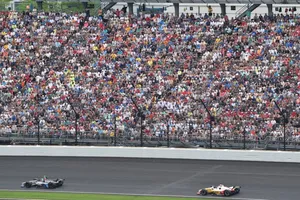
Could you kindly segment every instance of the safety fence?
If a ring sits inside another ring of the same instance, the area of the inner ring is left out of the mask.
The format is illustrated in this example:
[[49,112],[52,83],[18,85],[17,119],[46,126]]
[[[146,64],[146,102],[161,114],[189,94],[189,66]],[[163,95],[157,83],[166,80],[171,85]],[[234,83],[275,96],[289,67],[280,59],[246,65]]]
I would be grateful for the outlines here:
[[[75,141],[76,136],[75,132],[66,131],[56,132],[52,130],[41,129],[39,134],[36,130],[13,132],[8,133],[0,132],[0,144],[5,145],[37,145],[35,144],[44,145],[71,145],[116,146],[141,146],[141,140],[140,135],[123,135],[111,133],[109,134],[101,134],[94,132],[79,132],[77,136],[77,144]],[[189,148],[195,148],[199,147],[210,148],[210,141],[212,145],[212,148],[221,149],[254,149],[277,150],[282,150],[284,143],[283,137],[267,136],[262,138],[251,135],[241,135],[229,136],[213,135],[211,142],[209,136],[209,135],[200,136],[186,135],[188,136],[173,135],[158,135],[160,136],[152,135],[143,135],[143,147],[161,147],[166,146],[166,147]],[[288,137],[286,140],[286,150],[300,150],[300,137]]]

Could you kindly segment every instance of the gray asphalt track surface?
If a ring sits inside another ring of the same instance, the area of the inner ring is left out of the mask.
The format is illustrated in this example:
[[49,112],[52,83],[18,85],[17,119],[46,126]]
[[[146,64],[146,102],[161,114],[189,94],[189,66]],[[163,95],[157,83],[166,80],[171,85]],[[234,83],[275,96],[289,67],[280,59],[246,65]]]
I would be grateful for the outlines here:
[[[53,191],[99,192],[110,193],[145,194],[160,195],[179,195],[194,196],[199,188],[220,184],[229,185],[239,185],[243,187],[240,193],[233,198],[248,199],[291,200],[295,200],[299,199],[300,193],[300,164],[240,162],[218,161],[198,161],[176,160],[144,159],[104,158],[95,158],[29,157],[0,157],[0,189],[19,190],[21,182],[34,178],[46,175],[50,178],[65,178],[66,181],[64,186]],[[38,189],[29,189],[35,191]]]

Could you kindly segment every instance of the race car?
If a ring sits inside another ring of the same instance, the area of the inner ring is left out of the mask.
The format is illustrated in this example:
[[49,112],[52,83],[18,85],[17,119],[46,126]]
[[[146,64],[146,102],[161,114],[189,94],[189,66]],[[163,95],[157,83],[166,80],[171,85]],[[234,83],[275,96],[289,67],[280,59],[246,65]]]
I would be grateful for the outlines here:
[[21,185],[22,188],[29,188],[33,187],[37,188],[52,189],[60,187],[64,184],[65,179],[54,179],[56,180],[48,179],[45,175],[44,177],[39,179],[37,178],[33,179],[29,181],[23,182]]
[[201,195],[204,196],[208,194],[212,195],[223,196],[227,197],[230,196],[234,195],[239,193],[241,188],[240,186],[235,186],[227,187],[222,184],[221,184],[217,186],[212,186],[207,188],[199,189],[197,193],[197,195]]

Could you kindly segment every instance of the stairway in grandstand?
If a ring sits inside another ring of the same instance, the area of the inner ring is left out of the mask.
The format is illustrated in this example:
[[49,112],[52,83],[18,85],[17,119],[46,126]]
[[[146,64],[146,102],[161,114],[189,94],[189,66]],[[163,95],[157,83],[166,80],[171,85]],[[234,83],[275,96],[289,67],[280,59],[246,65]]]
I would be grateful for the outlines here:
[[236,18],[242,18],[246,16],[247,16],[248,12],[250,12],[250,13],[260,6],[262,4],[247,4],[245,5],[239,9],[236,13]]
[[102,12],[105,13],[118,3],[114,2],[104,2],[101,4],[102,10]]

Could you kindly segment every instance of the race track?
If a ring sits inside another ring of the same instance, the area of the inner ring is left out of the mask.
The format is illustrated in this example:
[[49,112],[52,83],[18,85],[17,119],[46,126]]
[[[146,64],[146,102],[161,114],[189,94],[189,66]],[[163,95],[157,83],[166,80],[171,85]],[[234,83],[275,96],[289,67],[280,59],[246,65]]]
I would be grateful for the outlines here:
[[44,174],[51,178],[66,178],[65,186],[54,191],[96,192],[111,193],[121,193],[140,194],[194,196],[199,188],[222,183],[225,185],[238,185],[242,186],[241,193],[233,197],[239,199],[257,199],[280,200],[294,200],[299,199],[300,165],[296,164],[266,163],[244,162],[202,161],[167,160],[139,159],[125,159],[117,158],[113,159],[105,158],[55,158],[51,157],[47,158],[39,157],[0,157],[0,189],[19,190],[21,182],[37,177],[42,177]]

